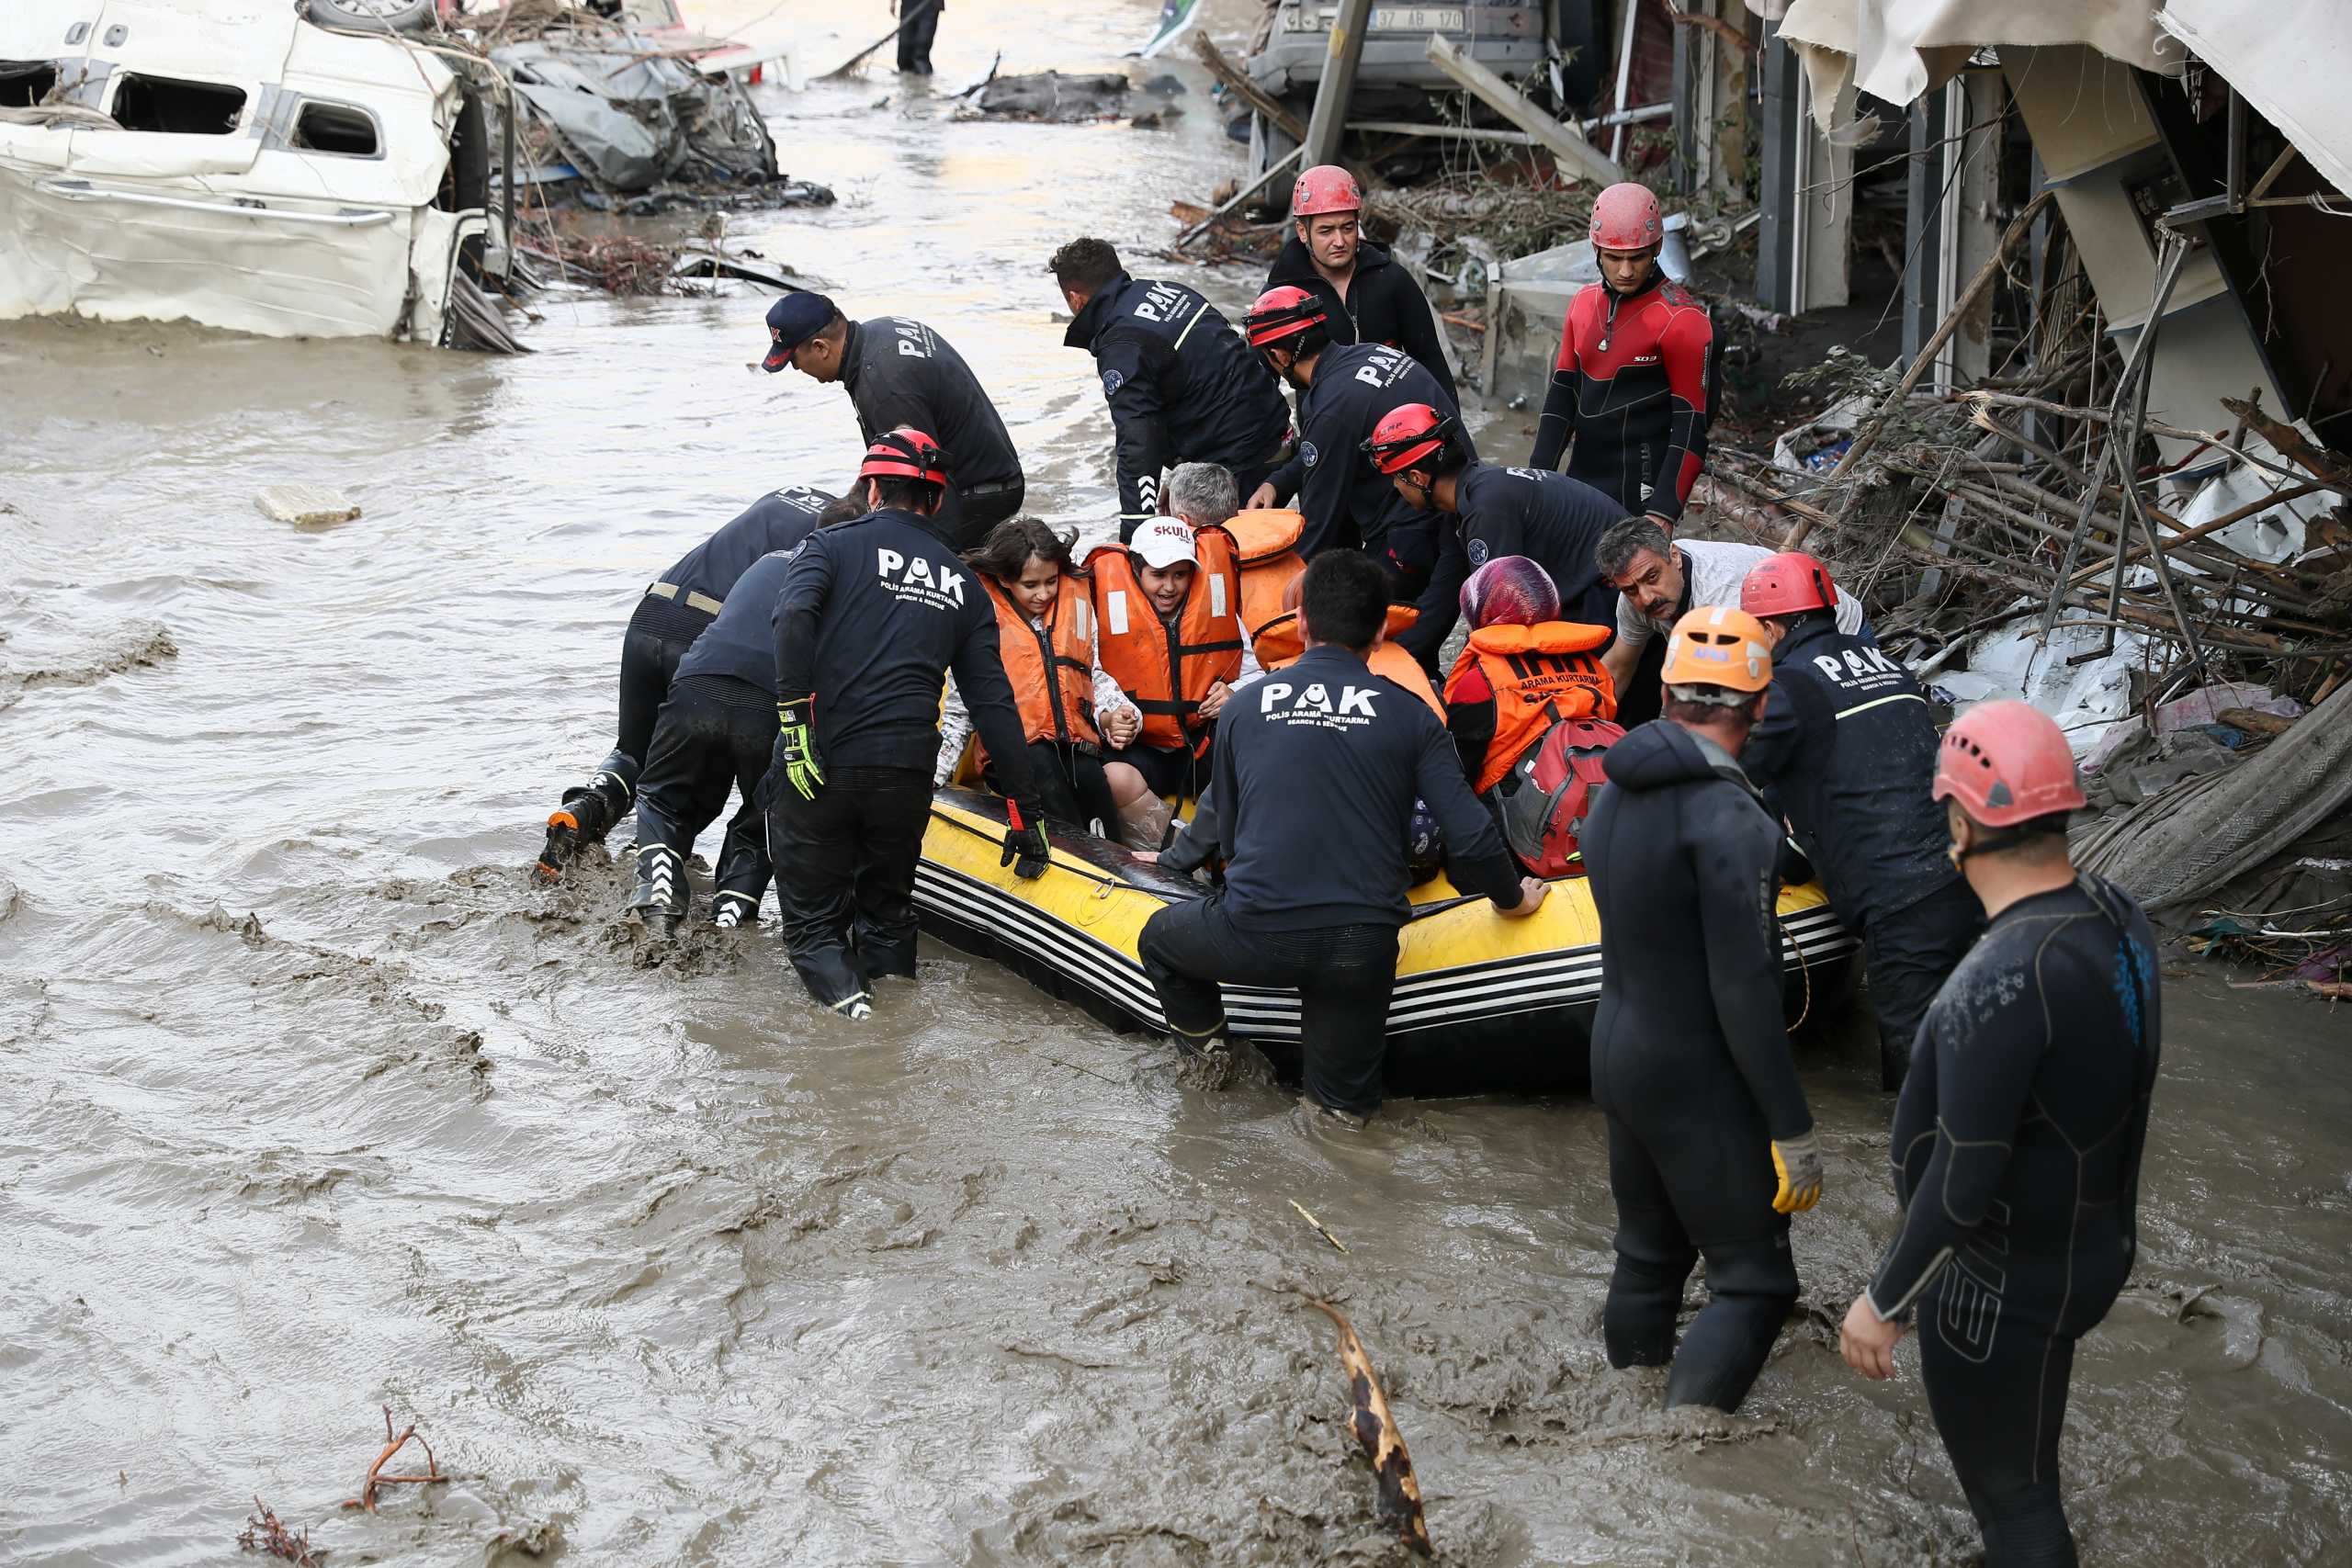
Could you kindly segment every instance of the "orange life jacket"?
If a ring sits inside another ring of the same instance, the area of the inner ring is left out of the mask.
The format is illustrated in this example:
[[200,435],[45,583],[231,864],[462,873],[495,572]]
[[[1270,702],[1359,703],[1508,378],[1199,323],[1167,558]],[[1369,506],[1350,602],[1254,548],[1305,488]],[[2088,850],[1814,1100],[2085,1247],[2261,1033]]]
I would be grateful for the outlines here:
[[[1367,668],[1412,692],[1428,705],[1442,725],[1447,712],[1419,663],[1405,649],[1387,639],[1416,624],[1419,612],[1411,605],[1393,604],[1388,607],[1385,639],[1376,645],[1367,660]],[[1283,613],[1260,629],[1253,640],[1253,650],[1261,668],[1270,671],[1287,667],[1304,653],[1295,609]]]
[[1245,636],[1254,639],[1260,628],[1286,612],[1283,599],[1290,586],[1305,570],[1306,563],[1295,548],[1304,528],[1304,517],[1294,510],[1243,510],[1217,527],[1232,540],[1239,586],[1239,615]]
[[1093,606],[1086,586],[1070,572],[1059,575],[1056,598],[1041,627],[1034,625],[1014,603],[1007,586],[986,571],[978,574],[989,587],[999,626],[1001,660],[1019,709],[1027,739],[1100,746],[1092,708]]
[[1197,565],[1188,595],[1172,626],[1162,621],[1138,581],[1129,551],[1114,543],[1097,547],[1088,558],[1101,664],[1143,716],[1137,743],[1163,750],[1205,747],[1215,724],[1198,717],[1196,710],[1215,682],[1229,682],[1239,674],[1243,647],[1234,546],[1229,538],[1213,528],[1195,535]]
[[1562,719],[1614,719],[1616,702],[1612,681],[1593,650],[1609,642],[1613,628],[1557,621],[1532,626],[1499,625],[1474,630],[1449,674],[1445,695],[1454,701],[1467,671],[1480,670],[1494,695],[1497,727],[1475,785],[1482,795],[1508,774],[1521,756]]

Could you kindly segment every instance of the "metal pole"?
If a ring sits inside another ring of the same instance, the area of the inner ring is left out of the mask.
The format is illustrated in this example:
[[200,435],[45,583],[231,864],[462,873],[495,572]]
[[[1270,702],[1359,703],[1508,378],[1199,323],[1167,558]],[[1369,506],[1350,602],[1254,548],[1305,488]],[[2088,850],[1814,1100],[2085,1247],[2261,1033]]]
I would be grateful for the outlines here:
[[[1626,99],[1630,85],[1638,11],[1635,0],[1623,0],[1623,20],[1614,97],[1614,109],[1621,112],[1627,107]],[[1623,122],[1618,122],[1613,130],[1609,155],[1611,162],[1622,164],[1625,133]]]
[[1340,0],[1332,24],[1324,68],[1310,116],[1304,148],[1303,165],[1311,166],[1336,163],[1372,8],[1372,0]]

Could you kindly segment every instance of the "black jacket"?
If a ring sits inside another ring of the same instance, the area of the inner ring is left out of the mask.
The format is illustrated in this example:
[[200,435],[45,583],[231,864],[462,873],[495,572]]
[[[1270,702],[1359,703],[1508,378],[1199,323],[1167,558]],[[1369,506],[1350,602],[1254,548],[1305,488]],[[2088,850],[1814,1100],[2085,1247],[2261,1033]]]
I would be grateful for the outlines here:
[[816,528],[820,513],[836,497],[805,486],[788,486],[763,496],[682,558],[659,581],[677,586],[681,601],[689,591],[723,602],[751,565],[771,552],[789,551]]
[[1643,1102],[1664,1096],[1707,1107],[1728,1136],[1747,1121],[1732,1097],[1745,1089],[1774,1140],[1800,1137],[1813,1123],[1783,1029],[1779,927],[1776,920],[1778,828],[1735,762],[1677,725],[1659,719],[1632,731],[1609,750],[1603,765],[1607,777],[1579,838],[1601,927],[1602,987],[1590,1043],[1595,1100],[1614,1115],[1638,1115]]
[[718,615],[680,660],[675,672],[676,680],[694,675],[724,676],[751,683],[774,694],[775,675],[773,620],[793,550],[784,549],[760,558],[741,576]]
[[814,533],[789,560],[773,617],[774,688],[783,698],[815,693],[815,738],[826,768],[869,766],[932,770],[936,762],[944,675],[949,669],[1009,795],[1033,800],[1026,739],[1001,659],[996,616],[987,590],[930,521],[906,511],[887,509]]
[[1560,595],[1562,620],[1614,627],[1618,595],[1600,575],[1594,554],[1600,535],[1627,515],[1617,502],[1581,481],[1554,471],[1472,461],[1460,472],[1453,527],[1439,526],[1440,548],[1435,567],[1419,603],[1419,618],[1399,642],[1415,653],[1440,646],[1458,620],[1460,590],[1468,574],[1493,558],[1517,555],[1532,558],[1550,575]]
[[1329,326],[1334,343],[1380,343],[1400,348],[1423,365],[1444,391],[1446,407],[1458,406],[1457,393],[1430,304],[1405,267],[1394,262],[1387,249],[1366,240],[1359,243],[1356,269],[1343,303],[1336,288],[1318,273],[1295,230],[1268,271],[1266,288],[1288,285],[1309,288],[1320,296],[1330,312]]
[[1242,929],[1293,930],[1351,924],[1403,924],[1410,916],[1408,848],[1416,800],[1424,800],[1442,829],[1456,886],[1515,908],[1519,874],[1492,819],[1468,787],[1445,730],[1419,697],[1379,675],[1346,649],[1322,646],[1234,694],[1218,717],[1208,799],[1216,802],[1198,850],[1228,860],[1225,900],[1234,923]]
[[1945,854],[1949,840],[1943,808],[1929,797],[1940,742],[1923,690],[1899,663],[1863,638],[1839,633],[1828,613],[1802,616],[1773,652],[1774,676],[1765,714],[1742,751],[1742,766],[1758,786],[1774,796],[1825,883],[1839,919],[1860,935],[1877,917],[1899,910],[1960,879]]
[[[1315,360],[1314,377],[1300,404],[1301,440],[1298,452],[1270,477],[1281,501],[1295,500],[1306,521],[1298,548],[1306,558],[1335,546],[1386,551],[1391,533],[1429,544],[1428,559],[1417,562],[1421,573],[1434,562],[1437,519],[1405,502],[1361,448],[1381,418],[1401,406],[1422,401],[1451,414],[1457,411],[1451,394],[1411,355],[1383,344],[1329,346]],[[1412,576],[1415,560],[1391,563]]]
[[1093,354],[1114,425],[1117,486],[1124,530],[1163,512],[1159,489],[1162,470],[1182,462],[1213,462],[1236,470],[1270,462],[1286,434],[1290,413],[1276,379],[1245,341],[1200,294],[1179,284],[1135,280],[1123,272],[1096,293],[1070,323],[1065,344]]
[[854,402],[863,439],[869,444],[896,426],[910,425],[936,439],[948,458],[954,488],[967,493],[980,486],[1018,486],[1023,482],[1022,467],[1004,423],[980,384],[956,350],[927,325],[902,317],[849,323],[843,352],[842,381]]

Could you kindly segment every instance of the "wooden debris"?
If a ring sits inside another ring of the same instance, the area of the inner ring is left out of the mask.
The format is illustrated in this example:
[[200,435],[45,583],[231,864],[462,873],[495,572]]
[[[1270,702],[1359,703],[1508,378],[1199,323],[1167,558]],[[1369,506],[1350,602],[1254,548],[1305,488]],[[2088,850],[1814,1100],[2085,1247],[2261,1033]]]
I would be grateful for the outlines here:
[[[400,1483],[431,1484],[447,1483],[452,1478],[439,1472],[437,1462],[426,1440],[419,1436],[414,1421],[397,1434],[393,1433],[391,1407],[387,1404],[382,1408],[387,1443],[368,1468],[359,1498],[345,1500],[341,1506],[375,1512],[379,1486]],[[382,1467],[413,1437],[425,1450],[429,1472],[423,1475],[385,1475]]]
[[1289,108],[1257,86],[1243,70],[1234,64],[1222,52],[1204,29],[1196,29],[1192,36],[1194,49],[1204,66],[1247,105],[1276,125],[1292,141],[1303,143],[1306,138],[1306,128]]
[[1290,1206],[1314,1229],[1343,1255],[1349,1251],[1345,1245],[1315,1216],[1294,1200],[1290,1200]]
[[1339,1355],[1349,1379],[1351,1406],[1351,1427],[1373,1466],[1377,1485],[1377,1516],[1382,1523],[1394,1529],[1408,1547],[1425,1557],[1434,1552],[1424,1517],[1421,1495],[1406,1445],[1389,1410],[1382,1387],[1360,1338],[1347,1319],[1329,1304],[1318,1300],[1310,1303],[1337,1325]]
[[255,1495],[253,1513],[236,1540],[242,1551],[255,1551],[296,1564],[298,1568],[322,1568],[325,1551],[311,1545],[307,1529],[298,1534],[288,1530],[274,1512]]
[[324,486],[299,482],[264,487],[255,496],[256,508],[272,520],[301,526],[323,525],[356,520],[362,515],[361,508],[337,491]]

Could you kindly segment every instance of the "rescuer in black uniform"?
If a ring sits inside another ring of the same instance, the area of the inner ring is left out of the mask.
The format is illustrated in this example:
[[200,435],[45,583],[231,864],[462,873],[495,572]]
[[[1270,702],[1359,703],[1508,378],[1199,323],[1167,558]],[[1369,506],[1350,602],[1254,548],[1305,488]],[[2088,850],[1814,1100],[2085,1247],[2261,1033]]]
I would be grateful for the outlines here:
[[1409,916],[1408,846],[1418,797],[1442,828],[1455,884],[1512,917],[1532,914],[1547,885],[1520,875],[1490,817],[1470,791],[1444,728],[1419,698],[1365,666],[1385,622],[1386,576],[1369,558],[1346,550],[1316,558],[1303,575],[1300,609],[1306,653],[1238,694],[1220,715],[1209,795],[1218,804],[1197,853],[1221,855],[1229,863],[1221,892],[1162,908],[1145,923],[1137,950],[1170,1028],[1187,1049],[1207,1053],[1226,1024],[1217,982],[1301,989],[1306,1090],[1311,1105],[1358,1119],[1378,1109],[1399,928]]
[[820,382],[842,381],[852,399],[862,439],[870,446],[896,427],[934,432],[956,479],[937,519],[959,549],[978,547],[992,526],[1019,512],[1026,488],[1022,467],[1004,423],[982,387],[956,351],[930,327],[907,318],[888,317],[850,323],[828,297],[797,291],[775,300],[767,314],[772,341],[762,366],[772,374],[789,365]]
[[892,0],[892,9],[899,18],[897,43],[897,65],[899,72],[927,76],[934,73],[930,53],[936,36],[940,12],[944,8],[944,0]]
[[1330,339],[1337,344],[1385,344],[1402,350],[1422,365],[1442,390],[1445,407],[1458,408],[1459,399],[1435,317],[1427,299],[1406,268],[1394,262],[1387,249],[1362,238],[1360,221],[1363,196],[1354,177],[1338,164],[1306,168],[1295,184],[1291,205],[1294,231],[1270,267],[1263,289],[1295,286],[1317,296],[1326,307]]
[[[1414,603],[1424,590],[1438,558],[1440,534],[1446,522],[1406,501],[1363,453],[1363,446],[1382,418],[1403,404],[1422,403],[1455,414],[1453,397],[1409,353],[1380,344],[1334,344],[1325,304],[1306,290],[1284,286],[1261,295],[1247,318],[1249,340],[1275,372],[1300,390],[1298,451],[1250,495],[1246,506],[1256,509],[1295,502],[1306,521],[1297,549],[1307,560],[1334,547],[1365,549],[1392,571],[1392,602]],[[1444,629],[1433,638],[1419,624],[1396,640],[1426,666],[1433,665]],[[1475,458],[1467,433],[1461,434],[1464,451]]]
[[775,735],[772,618],[792,552],[781,551],[761,557],[738,581],[716,619],[682,658],[658,717],[638,792],[636,886],[627,910],[659,936],[671,936],[688,913],[686,863],[696,837],[725,807],[730,783],[738,786],[741,802],[723,841],[714,877],[713,924],[723,930],[753,923],[771,874],[763,815],[754,799],[770,760]]
[[1093,355],[1114,425],[1121,543],[1128,542],[1139,524],[1168,512],[1160,489],[1163,471],[1184,462],[1214,462],[1232,471],[1241,494],[1256,490],[1278,462],[1290,417],[1279,383],[1219,313],[1198,293],[1179,284],[1135,280],[1123,270],[1114,248],[1100,239],[1081,238],[1061,247],[1048,265],[1073,315],[1065,344]]
[[1933,791],[1948,810],[1951,852],[1990,919],[1989,929],[1947,981],[1930,1010],[1895,1113],[1891,1153],[1903,1218],[1870,1283],[1845,1317],[1839,1339],[1848,1362],[1868,1378],[1890,1378],[1904,1319],[1915,1318],[1928,1407],[1984,1536],[1988,1568],[2074,1564],[2078,1560],[2061,1499],[2058,1460],[2075,1341],[2106,1316],[2134,1263],[2141,1161],[2160,1056],[2161,1009],[2154,935],[2129,895],[2069,863],[2067,814],[2085,804],[2066,740],[2053,721],[2023,703],[1997,702],[1969,709],[1945,735]]
[[814,536],[792,557],[773,616],[773,649],[780,728],[768,776],[761,785],[771,857],[786,870],[777,886],[785,936],[794,966],[818,1002],[854,1019],[869,1016],[874,977],[915,975],[917,921],[912,891],[932,797],[944,680],[949,669],[1009,799],[1003,862],[1026,879],[1042,875],[1049,860],[1022,722],[1001,660],[995,609],[935,518],[951,476],[938,446],[921,431],[897,429],[873,444],[860,470],[872,513]]
[[752,563],[772,551],[791,549],[828,517],[827,507],[840,503],[824,491],[790,485],[763,497],[673,564],[639,599],[625,634],[620,670],[618,733],[616,745],[586,784],[565,790],[561,805],[550,817],[537,872],[552,880],[582,847],[599,842],[629,810],[661,706],[683,655],[718,615],[720,605]]
[[1939,741],[1924,692],[1905,669],[1868,640],[1838,631],[1833,613],[1837,593],[1826,570],[1811,556],[1792,552],[1770,557],[1748,571],[1740,605],[1761,621],[1774,644],[1773,702],[1742,752],[1742,768],[1783,814],[1825,884],[1838,919],[1863,942],[1870,995],[1879,1023],[1882,1088],[1899,1089],[1928,1005],[1984,927],[1977,901],[1947,857],[1945,817],[1928,792]]
[[[1591,1040],[1593,1098],[1606,1115],[1617,1258],[1602,1315],[1607,1354],[1613,1367],[1670,1365],[1666,1403],[1736,1410],[1764,1363],[1800,1290],[1786,1216],[1817,1202],[1822,1180],[1821,1146],[1784,1033],[1775,869],[1781,833],[1736,760],[1766,702],[1772,664],[1760,626],[1736,608],[1694,609],[1675,626],[1664,668],[1665,716],[1620,739],[1606,753],[1607,780],[1579,837],[1601,927],[1602,987]],[[1675,1326],[1689,1273],[1703,1253],[1710,1299],[1675,1348]]]
[[1594,551],[1600,536],[1625,516],[1620,504],[1589,485],[1555,471],[1477,462],[1469,453],[1458,420],[1427,404],[1409,404],[1393,411],[1374,427],[1365,452],[1408,505],[1453,520],[1453,527],[1440,526],[1438,562],[1418,604],[1417,636],[1442,645],[1458,617],[1461,588],[1470,573],[1491,560],[1515,556],[1534,559],[1558,590],[1560,620],[1607,626],[1614,624],[1618,592],[1600,574]]

